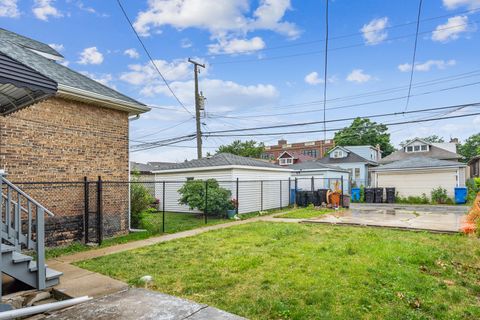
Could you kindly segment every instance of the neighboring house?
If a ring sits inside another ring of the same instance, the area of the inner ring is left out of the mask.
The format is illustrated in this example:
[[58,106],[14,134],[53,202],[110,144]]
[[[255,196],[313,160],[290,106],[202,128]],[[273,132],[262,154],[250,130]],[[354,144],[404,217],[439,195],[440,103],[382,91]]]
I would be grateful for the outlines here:
[[337,146],[329,152],[328,156],[318,161],[324,164],[337,166],[350,172],[350,179],[353,184],[359,187],[362,185],[365,186],[369,186],[370,184],[369,168],[373,167],[378,165],[378,160],[381,156],[381,149],[370,146]]
[[313,161],[316,159],[315,158],[299,153],[291,151],[285,151],[276,159],[276,163],[281,166],[287,166],[308,161]]
[[277,145],[267,146],[266,145],[265,150],[261,157],[266,160],[275,160],[280,157],[282,153],[286,151],[304,155],[310,157],[314,159],[319,159],[323,158],[327,151],[333,147],[334,147],[334,141],[330,139],[328,140],[319,140],[306,142],[292,143],[287,143],[287,140],[279,140]]
[[[213,178],[217,180],[222,187],[229,189],[232,193],[232,198],[237,198],[238,192],[239,213],[243,213],[276,208],[280,207],[280,189],[282,194],[282,206],[287,206],[289,202],[289,180],[291,176],[291,170],[268,162],[225,153],[221,153],[213,156],[174,164],[154,171],[156,182],[166,181],[165,194],[165,205],[167,211],[182,212],[191,212],[188,207],[177,204],[180,197],[178,190],[187,180],[200,179],[204,180]],[[162,200],[163,192],[163,183],[156,183],[156,197]],[[237,178],[239,182],[237,190]],[[263,184],[260,180],[264,180]]]
[[324,164],[318,161],[310,161],[295,164],[288,167],[293,170],[292,174],[292,178],[297,178],[297,188],[308,191],[308,190],[327,189],[335,189],[335,183],[337,182],[340,189],[343,181],[343,189],[344,193],[349,193],[349,189],[350,171],[333,165]]
[[451,140],[454,142],[446,143],[430,143],[417,138],[406,144],[400,149],[386,157],[379,160],[379,164],[385,164],[400,160],[409,159],[407,158],[425,157],[442,160],[458,161],[461,157],[456,151],[456,140]]
[[[63,59],[62,55],[46,44],[22,36],[0,28],[0,168],[4,169],[10,181],[17,182],[82,182],[85,176],[94,181],[99,175],[104,180],[129,181],[129,117],[138,115],[149,110],[147,106],[89,78],[59,63]],[[33,198],[52,210],[55,216],[46,220],[47,240],[50,244],[76,239],[81,235],[84,219],[84,192],[81,186],[46,192],[38,187],[29,189]],[[128,203],[124,201],[112,201],[102,209],[105,217],[115,219],[115,228],[107,228],[105,235],[128,231]],[[111,194],[128,199],[128,187],[121,191],[105,187],[103,197],[107,202]]]
[[424,194],[429,198],[432,190],[436,188],[441,187],[446,189],[449,197],[454,197],[454,187],[465,187],[466,165],[457,161],[435,159],[430,157],[416,156],[392,162],[369,169],[372,174],[372,185],[376,187],[394,187],[399,196],[405,197],[412,196],[420,196]]
[[478,155],[474,157],[468,162],[469,170],[469,177],[472,178],[476,178],[480,177],[480,155]]

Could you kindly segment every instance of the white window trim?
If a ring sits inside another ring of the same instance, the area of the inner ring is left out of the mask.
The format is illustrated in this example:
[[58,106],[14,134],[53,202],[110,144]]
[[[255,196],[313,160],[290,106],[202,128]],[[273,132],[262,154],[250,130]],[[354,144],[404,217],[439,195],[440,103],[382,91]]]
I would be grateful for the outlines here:
[[280,158],[279,160],[279,164],[282,165],[286,165],[293,164],[293,158]]

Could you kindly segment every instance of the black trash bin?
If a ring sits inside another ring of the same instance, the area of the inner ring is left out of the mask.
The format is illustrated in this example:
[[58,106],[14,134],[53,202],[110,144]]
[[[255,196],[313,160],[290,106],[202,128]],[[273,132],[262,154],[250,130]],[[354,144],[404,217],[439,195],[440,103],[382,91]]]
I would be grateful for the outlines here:
[[318,188],[317,193],[319,204],[320,206],[323,203],[327,203],[327,195],[328,189],[319,189]]
[[384,189],[382,188],[374,188],[375,190],[375,203],[383,203],[383,193]]
[[386,188],[386,197],[387,203],[395,203],[396,197],[396,195],[395,188]]
[[368,203],[374,203],[375,195],[375,193],[374,188],[365,188],[365,202]]

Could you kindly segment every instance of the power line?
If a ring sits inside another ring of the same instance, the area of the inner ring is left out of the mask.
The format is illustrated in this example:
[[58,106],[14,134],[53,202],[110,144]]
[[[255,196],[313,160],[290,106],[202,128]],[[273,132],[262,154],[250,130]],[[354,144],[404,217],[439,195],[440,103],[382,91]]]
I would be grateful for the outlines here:
[[168,82],[161,72],[160,71],[154,61],[141,38],[135,29],[122,4],[120,0],[116,0],[127,21],[137,38],[155,69],[162,79],[168,89],[174,97],[176,100],[182,107],[184,109],[193,116],[193,112],[192,114],[181,101],[170,86]]
[[325,33],[325,45],[324,66],[324,80],[323,101],[323,109],[324,131],[324,140],[326,140],[326,113],[327,91],[327,81],[328,59],[328,44],[329,28],[328,15],[329,17],[328,6],[328,0],[326,0],[325,21],[326,30]]
[[409,105],[411,90],[416,59],[416,55],[418,38],[420,22],[421,11],[422,5],[423,0],[419,0],[418,12],[417,17],[416,32],[414,44],[413,54],[411,68],[409,83],[408,92],[406,100],[405,111],[407,111]]
[[[279,132],[270,133],[244,134],[233,134],[207,135],[205,136],[218,137],[230,137],[253,136],[261,136],[284,135],[303,134],[323,132],[323,129],[319,130],[308,130],[304,131],[284,132],[279,133]],[[453,119],[458,118],[469,117],[473,116],[480,115],[480,111],[476,113],[467,114],[461,115],[451,116],[447,117],[431,118],[421,120],[401,121],[402,122],[386,123],[382,125],[388,126],[392,126],[408,124],[427,122],[441,120]],[[339,131],[344,128],[336,128],[334,129],[326,129],[330,132]]]
[[[350,121],[359,118],[357,117],[353,117],[337,119],[334,119],[326,121],[316,121],[296,123],[276,125],[269,126],[255,127],[237,129],[221,130],[215,131],[205,132],[205,134],[219,133],[234,132],[248,131],[255,130],[264,130],[269,129],[290,127],[299,126],[306,126],[315,124],[326,123],[340,122],[345,121]],[[432,111],[463,108],[476,106],[480,106],[480,102],[478,103],[473,103],[440,107],[431,108],[408,111],[388,113],[371,115],[366,115],[360,117],[362,118],[374,118],[390,116],[396,116],[415,113],[427,112]]]
[[[370,101],[360,103],[330,107],[326,109],[328,110],[343,109],[362,106],[381,103],[385,102],[389,102],[398,100],[402,100],[406,98],[406,95],[397,97]],[[432,90],[416,94],[410,95],[413,97],[426,95],[434,93],[448,91],[466,87],[480,84],[480,81],[464,84],[456,86],[447,87],[435,90]],[[243,118],[256,117],[278,116],[282,116],[298,114],[302,114],[320,112],[323,110],[315,109],[314,110],[298,111],[289,112],[281,113],[275,113],[255,115],[247,116],[243,116]]]
[[[231,60],[215,62],[211,62],[210,65],[214,66],[215,65],[236,64],[239,63],[262,62],[283,59],[298,57],[303,56],[314,55],[324,53],[324,50],[319,50],[315,51],[303,52],[293,54],[277,56],[272,57],[268,58],[255,59]],[[470,25],[474,25],[480,21],[480,20],[476,20],[467,23],[459,24],[442,28],[438,28],[418,33],[419,35],[428,34],[434,31],[440,31],[458,28],[458,27]],[[334,51],[367,46],[364,42],[360,43],[328,49],[331,51],[329,52]],[[387,39],[390,41],[395,40],[399,40],[408,38],[416,36],[416,34],[409,34],[406,35],[394,37]]]
[[[139,139],[154,135],[177,127],[193,119],[194,118],[190,118],[186,120],[161,130],[156,131],[149,134],[144,135],[136,138],[134,139]],[[146,141],[142,141],[130,139],[130,141],[135,142],[147,143]]]

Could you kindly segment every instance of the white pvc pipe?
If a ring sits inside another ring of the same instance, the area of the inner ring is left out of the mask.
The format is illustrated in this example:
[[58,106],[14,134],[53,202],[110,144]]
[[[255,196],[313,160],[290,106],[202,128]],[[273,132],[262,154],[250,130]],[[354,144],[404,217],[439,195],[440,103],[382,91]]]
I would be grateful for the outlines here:
[[0,312],[0,320],[14,319],[16,318],[34,315],[36,314],[62,309],[91,300],[93,298],[86,296],[56,302],[47,304],[29,307],[2,312]]

